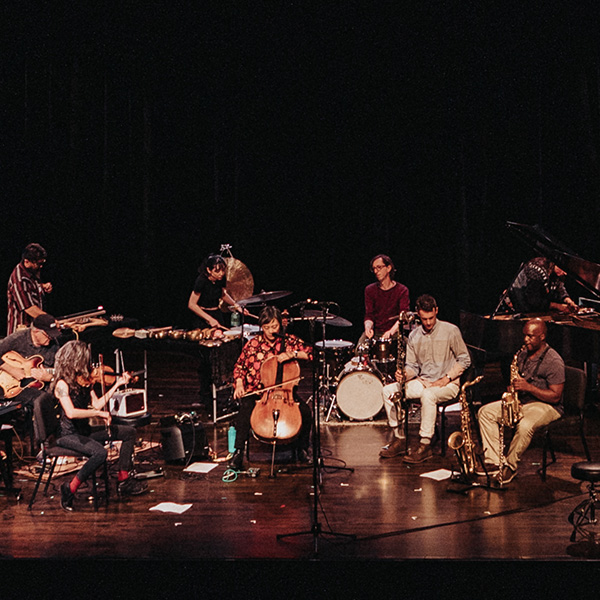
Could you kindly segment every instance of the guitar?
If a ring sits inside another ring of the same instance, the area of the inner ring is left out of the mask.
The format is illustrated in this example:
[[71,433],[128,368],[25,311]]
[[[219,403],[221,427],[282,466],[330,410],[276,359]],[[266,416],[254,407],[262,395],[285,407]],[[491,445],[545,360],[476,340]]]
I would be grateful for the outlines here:
[[[4,393],[4,398],[11,399],[15,397],[27,388],[42,389],[45,383],[33,377],[31,371],[34,368],[41,368],[43,361],[43,357],[39,355],[35,355],[28,358],[23,358],[17,351],[9,351],[2,356],[2,359],[6,365],[23,371],[25,377],[20,380],[4,369],[4,365],[0,365],[0,386]],[[49,372],[52,370],[45,369]]]

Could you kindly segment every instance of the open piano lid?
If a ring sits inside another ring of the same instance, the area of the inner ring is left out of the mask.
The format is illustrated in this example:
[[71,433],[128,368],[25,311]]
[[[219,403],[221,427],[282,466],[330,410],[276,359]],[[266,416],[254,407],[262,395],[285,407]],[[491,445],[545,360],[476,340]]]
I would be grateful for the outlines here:
[[581,285],[593,294],[596,298],[600,298],[600,265],[584,259],[577,255],[547,233],[537,225],[532,226],[508,221],[506,224],[510,231],[534,250],[538,254],[551,260]]

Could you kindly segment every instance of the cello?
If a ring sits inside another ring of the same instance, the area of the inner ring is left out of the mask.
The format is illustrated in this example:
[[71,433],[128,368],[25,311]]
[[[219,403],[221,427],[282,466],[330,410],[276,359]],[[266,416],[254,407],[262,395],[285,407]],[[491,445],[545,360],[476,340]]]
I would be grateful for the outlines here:
[[[276,355],[265,360],[261,368],[261,381],[265,389],[262,394],[261,399],[257,401],[251,414],[250,423],[255,436],[262,442],[275,444],[279,442],[286,444],[294,440],[300,432],[302,421],[299,405],[295,401],[293,397],[293,388],[300,377],[300,366],[296,360],[287,361],[282,363],[278,362]],[[282,354],[285,350],[285,339],[283,339]]]

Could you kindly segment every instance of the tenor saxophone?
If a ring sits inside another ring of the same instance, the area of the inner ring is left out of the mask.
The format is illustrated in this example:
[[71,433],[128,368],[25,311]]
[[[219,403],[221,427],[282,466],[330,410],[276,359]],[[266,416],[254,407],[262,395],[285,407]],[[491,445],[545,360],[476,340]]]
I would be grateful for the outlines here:
[[459,396],[460,407],[461,427],[460,431],[453,432],[448,439],[448,446],[455,451],[462,472],[467,478],[475,473],[476,459],[475,445],[471,415],[466,392],[467,388],[478,383],[483,379],[483,374],[472,380],[462,384]]

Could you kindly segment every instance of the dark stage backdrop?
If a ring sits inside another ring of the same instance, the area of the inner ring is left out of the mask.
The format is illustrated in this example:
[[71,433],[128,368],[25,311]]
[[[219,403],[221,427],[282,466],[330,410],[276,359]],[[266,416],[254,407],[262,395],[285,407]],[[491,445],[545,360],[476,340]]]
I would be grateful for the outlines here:
[[598,15],[594,3],[563,3],[399,2],[164,2],[72,5],[68,8],[41,10],[39,4],[23,2],[3,19],[13,32],[4,37],[2,76],[2,145],[3,233],[0,239],[0,277],[6,280],[27,242],[38,241],[50,252],[44,276],[55,284],[48,309],[58,316],[104,305],[108,311],[138,318],[143,325],[190,325],[186,304],[200,260],[226,242],[253,273],[257,290],[291,290],[289,304],[307,298],[339,302],[342,315],[356,324],[352,330],[332,330],[328,336],[356,339],[361,328],[364,286],[372,280],[367,263],[376,252],[390,253],[398,268],[398,279],[410,287],[412,302],[425,291],[438,297],[442,317],[456,321],[461,308],[488,313],[529,252],[504,228],[507,220],[540,225],[584,257],[600,264],[598,152],[600,148]]

